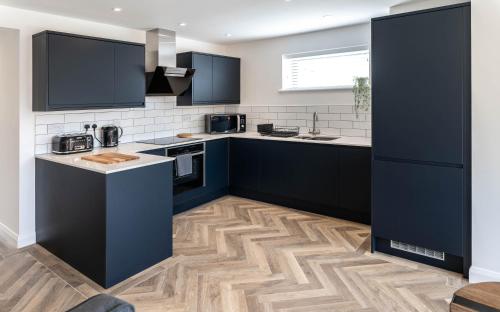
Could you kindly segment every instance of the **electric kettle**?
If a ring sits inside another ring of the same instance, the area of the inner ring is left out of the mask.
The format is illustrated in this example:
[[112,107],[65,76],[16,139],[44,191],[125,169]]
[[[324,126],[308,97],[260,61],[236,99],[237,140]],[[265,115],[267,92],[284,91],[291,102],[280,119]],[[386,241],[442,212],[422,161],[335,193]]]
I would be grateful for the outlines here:
[[102,132],[102,141],[101,143],[103,147],[113,147],[118,146],[119,142],[119,137],[120,139],[123,134],[123,130],[121,127],[112,125],[108,125],[101,128]]

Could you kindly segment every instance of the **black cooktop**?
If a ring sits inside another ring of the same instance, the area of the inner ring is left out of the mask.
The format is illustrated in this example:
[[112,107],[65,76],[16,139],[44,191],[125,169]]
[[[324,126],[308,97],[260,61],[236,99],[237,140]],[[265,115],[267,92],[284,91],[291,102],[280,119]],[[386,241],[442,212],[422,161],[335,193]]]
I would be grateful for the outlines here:
[[159,145],[168,145],[188,142],[202,140],[199,138],[181,138],[174,136],[173,137],[169,137],[159,138],[141,141],[138,141],[138,143],[150,144]]

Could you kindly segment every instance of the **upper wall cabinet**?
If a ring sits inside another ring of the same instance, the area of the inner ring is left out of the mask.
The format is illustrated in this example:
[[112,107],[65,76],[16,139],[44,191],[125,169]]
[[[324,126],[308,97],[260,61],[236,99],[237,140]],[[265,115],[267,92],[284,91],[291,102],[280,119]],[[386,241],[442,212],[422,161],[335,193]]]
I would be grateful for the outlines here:
[[186,52],[177,55],[177,67],[192,68],[196,70],[192,82],[191,87],[180,96],[177,97],[177,105],[182,106],[198,105],[217,104],[240,104],[240,59],[236,58],[195,52]]
[[145,99],[145,49],[143,44],[123,42],[48,31],[33,35],[33,111],[72,110],[127,107],[144,107]]

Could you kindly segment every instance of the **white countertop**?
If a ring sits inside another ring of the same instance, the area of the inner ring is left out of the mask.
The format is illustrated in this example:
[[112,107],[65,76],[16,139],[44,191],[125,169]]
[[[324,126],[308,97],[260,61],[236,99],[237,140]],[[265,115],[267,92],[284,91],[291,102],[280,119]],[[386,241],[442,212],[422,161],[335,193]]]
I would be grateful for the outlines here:
[[[154,145],[134,143],[122,144],[117,147],[111,148],[96,148],[91,152],[64,155],[48,154],[36,155],[36,158],[84,169],[104,174],[109,174],[132,169],[158,164],[174,160],[176,158],[172,158],[138,153],[139,151],[155,149]],[[97,154],[107,152],[116,152],[129,155],[139,156],[139,159],[113,164],[103,164],[91,161],[83,160],[82,156]]]
[[[96,148],[91,152],[66,155],[46,154],[36,155],[36,158],[84,169],[104,174],[108,174],[162,163],[175,160],[174,158],[143,154],[139,152],[150,150],[158,149],[167,147],[167,145],[158,145],[138,143],[125,143],[113,148]],[[371,147],[371,138],[359,137],[344,137],[331,141],[315,141],[292,138],[285,138],[262,136],[258,133],[254,132],[246,132],[248,133],[230,134],[217,134],[213,135],[207,134],[196,134],[192,137],[202,139],[198,141],[173,144],[168,145],[168,147],[179,145],[201,142],[231,137],[238,138],[257,139],[304,143],[309,144],[318,144],[337,145],[361,147]],[[139,159],[115,164],[103,164],[90,161],[82,160],[81,157],[87,155],[99,154],[106,152],[116,152],[131,155],[135,155],[140,157]]]

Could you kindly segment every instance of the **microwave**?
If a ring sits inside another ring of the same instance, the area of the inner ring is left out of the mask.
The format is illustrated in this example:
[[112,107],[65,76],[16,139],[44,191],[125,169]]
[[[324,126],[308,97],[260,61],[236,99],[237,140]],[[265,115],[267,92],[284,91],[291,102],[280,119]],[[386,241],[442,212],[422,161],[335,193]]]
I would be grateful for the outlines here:
[[212,134],[235,133],[246,132],[246,114],[207,114],[205,120],[205,127],[206,133]]

